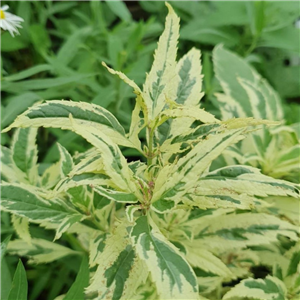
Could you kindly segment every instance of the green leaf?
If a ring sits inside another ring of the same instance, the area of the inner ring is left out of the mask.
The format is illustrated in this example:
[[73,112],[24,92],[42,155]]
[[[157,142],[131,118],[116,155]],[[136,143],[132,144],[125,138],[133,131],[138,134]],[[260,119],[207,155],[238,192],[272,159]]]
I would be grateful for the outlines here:
[[42,54],[46,53],[48,49],[49,49],[51,45],[51,41],[46,28],[41,24],[31,24],[29,30],[31,40],[37,51],[41,53]]
[[28,285],[27,280],[26,272],[21,260],[19,260],[15,273],[13,278],[12,285],[8,298],[8,300],[27,300]]
[[135,245],[136,251],[138,255],[145,263],[152,276],[157,288],[157,290],[161,298],[166,299],[198,299],[198,286],[195,274],[190,266],[176,247],[171,243],[155,228],[149,224],[146,216],[142,216],[136,220],[136,222],[130,233],[132,241]]
[[88,286],[89,280],[89,270],[88,261],[86,256],[83,256],[79,271],[74,282],[69,290],[63,300],[83,300],[84,298],[84,289]]
[[131,15],[125,3],[121,1],[106,1],[106,3],[113,13],[115,13],[121,20],[129,22],[130,20],[131,22]]
[[3,80],[12,81],[16,81],[24,79],[32,76],[37,74],[41,72],[50,71],[54,70],[53,69],[53,67],[51,65],[47,64],[40,64],[42,65],[37,65],[20,72],[15,74],[4,77]]
[[95,74],[78,74],[74,75],[65,77],[50,78],[40,79],[33,79],[15,82],[10,82],[6,81],[2,82],[2,90],[7,92],[16,93],[16,91],[21,92],[46,89],[60,86],[72,83],[78,83],[82,81],[84,79],[92,76]]

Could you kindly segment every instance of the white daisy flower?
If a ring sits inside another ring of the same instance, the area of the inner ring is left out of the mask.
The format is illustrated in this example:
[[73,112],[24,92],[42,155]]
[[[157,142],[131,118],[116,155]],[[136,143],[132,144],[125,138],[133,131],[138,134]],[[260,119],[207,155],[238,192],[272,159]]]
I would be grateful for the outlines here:
[[22,18],[8,12],[7,11],[9,7],[8,5],[5,5],[0,8],[0,28],[2,28],[4,30],[8,30],[13,37],[14,37],[14,33],[19,34],[18,28],[16,27],[21,28],[23,27],[19,24],[24,21]]

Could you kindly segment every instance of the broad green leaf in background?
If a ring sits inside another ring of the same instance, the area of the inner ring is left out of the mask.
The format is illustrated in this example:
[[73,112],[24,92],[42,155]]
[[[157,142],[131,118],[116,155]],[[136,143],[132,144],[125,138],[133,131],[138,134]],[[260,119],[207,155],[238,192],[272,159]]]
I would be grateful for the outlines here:
[[83,256],[79,271],[75,280],[73,284],[67,293],[63,300],[83,300],[84,298],[84,289],[88,286],[89,280],[89,270],[88,261],[86,257],[87,256]]
[[0,288],[1,286],[0,293],[0,298],[4,300],[7,300],[10,291],[12,278],[6,261],[4,257],[5,253],[7,249],[7,246],[11,238],[11,236],[9,236],[5,238],[5,240],[1,243],[0,244],[0,268],[1,272],[0,281]]
[[8,298],[8,300],[17,300],[15,299],[22,300],[27,300],[28,285],[27,280],[26,272],[21,260],[19,260],[19,262],[13,278],[12,285]]
[[106,1],[106,3],[111,10],[119,17],[124,21],[131,21],[131,15],[128,9],[127,8],[125,3],[121,1]]

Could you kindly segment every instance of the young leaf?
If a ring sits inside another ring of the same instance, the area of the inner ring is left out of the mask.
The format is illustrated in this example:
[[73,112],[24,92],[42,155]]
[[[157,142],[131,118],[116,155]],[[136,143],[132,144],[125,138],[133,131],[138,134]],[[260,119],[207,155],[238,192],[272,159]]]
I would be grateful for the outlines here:
[[170,202],[177,203],[182,195],[197,182],[198,179],[214,159],[229,145],[237,141],[237,139],[243,131],[243,129],[232,129],[218,135],[211,135],[205,140],[199,143],[186,155],[178,160],[177,164],[167,165],[161,169],[156,179],[157,183],[154,189],[152,201],[152,208],[161,213],[162,212],[171,208],[175,205]]
[[198,287],[196,277],[192,269],[177,248],[172,244],[156,229],[151,226],[148,221],[146,216],[142,216],[136,220],[135,224],[131,231],[130,235],[138,255],[145,263],[152,276],[157,288],[157,290],[161,298],[166,299],[182,299],[183,297],[189,299],[198,299]]
[[176,65],[177,43],[179,35],[179,19],[170,5],[166,2],[169,12],[167,17],[164,31],[160,37],[156,51],[155,50],[154,61],[151,70],[147,76],[144,87],[144,96],[147,103],[151,102],[152,103],[151,107],[148,107],[151,119],[154,119],[164,108],[167,99],[175,100],[179,79],[176,73]]

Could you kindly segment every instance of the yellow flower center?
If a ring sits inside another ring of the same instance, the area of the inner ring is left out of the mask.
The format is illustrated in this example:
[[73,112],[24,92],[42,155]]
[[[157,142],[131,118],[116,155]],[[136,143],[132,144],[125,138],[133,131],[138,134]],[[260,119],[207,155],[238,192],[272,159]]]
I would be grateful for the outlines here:
[[0,10],[0,17],[1,19],[5,19],[5,15],[3,10]]

